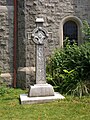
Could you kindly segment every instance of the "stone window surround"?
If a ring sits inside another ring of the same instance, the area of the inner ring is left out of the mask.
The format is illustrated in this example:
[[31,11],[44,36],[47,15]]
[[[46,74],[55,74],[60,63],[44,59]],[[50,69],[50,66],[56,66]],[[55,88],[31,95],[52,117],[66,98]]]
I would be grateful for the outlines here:
[[60,43],[60,47],[63,47],[63,26],[65,23],[66,22],[70,20],[74,21],[77,25],[78,27],[78,45],[79,45],[83,42],[82,39],[82,30],[81,29],[83,25],[82,22],[78,17],[74,16],[68,16],[64,18],[63,18],[60,23],[59,32]]

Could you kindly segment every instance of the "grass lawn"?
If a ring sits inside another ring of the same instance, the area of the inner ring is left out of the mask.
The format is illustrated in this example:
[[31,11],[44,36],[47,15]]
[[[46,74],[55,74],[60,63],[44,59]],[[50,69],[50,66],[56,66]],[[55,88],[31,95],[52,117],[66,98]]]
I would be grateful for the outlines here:
[[0,96],[0,120],[90,120],[90,97],[84,97],[81,99],[77,98],[73,98],[69,96],[66,97],[66,99],[53,102],[41,104],[25,105],[20,105],[19,100],[19,96],[21,93],[25,93],[25,91],[18,89],[11,89],[11,91],[7,94],[3,95],[5,96]]

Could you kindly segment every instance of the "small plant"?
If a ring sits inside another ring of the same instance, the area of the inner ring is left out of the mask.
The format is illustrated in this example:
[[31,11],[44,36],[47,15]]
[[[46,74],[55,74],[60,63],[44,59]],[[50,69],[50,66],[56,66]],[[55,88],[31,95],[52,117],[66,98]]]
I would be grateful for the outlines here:
[[[3,81],[2,82],[0,77],[0,96],[5,96],[3,95],[7,94],[11,92],[11,89],[8,87],[7,86]],[[0,76],[1,74],[1,69],[0,71]]]
[[0,96],[2,96],[7,93],[7,88],[5,84],[1,84],[3,85],[0,85]]
[[90,91],[89,87],[87,86],[90,85],[90,83],[86,82],[88,81],[84,81],[80,80],[82,81],[78,81],[76,85],[76,88],[71,91],[73,96],[75,96],[75,95],[80,97],[80,98],[85,95],[89,95]]

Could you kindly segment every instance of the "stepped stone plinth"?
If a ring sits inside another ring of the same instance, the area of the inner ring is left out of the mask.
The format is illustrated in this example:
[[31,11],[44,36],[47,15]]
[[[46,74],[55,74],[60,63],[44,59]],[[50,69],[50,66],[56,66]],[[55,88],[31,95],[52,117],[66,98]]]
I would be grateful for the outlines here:
[[54,91],[53,87],[49,84],[35,84],[34,86],[30,86],[29,92],[28,96],[31,97],[39,97],[50,96],[54,96]]

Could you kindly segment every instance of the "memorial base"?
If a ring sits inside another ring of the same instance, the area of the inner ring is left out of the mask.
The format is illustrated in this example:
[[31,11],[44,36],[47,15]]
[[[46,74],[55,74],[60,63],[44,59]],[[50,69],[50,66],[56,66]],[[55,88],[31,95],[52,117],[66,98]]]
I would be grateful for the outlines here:
[[54,96],[54,91],[53,87],[49,84],[45,83],[47,84],[35,84],[34,86],[30,86],[28,94],[28,97],[37,97],[50,96]]
[[20,100],[21,104],[28,104],[41,103],[50,102],[56,100],[62,99],[66,98],[57,92],[54,92],[54,91],[53,87],[49,84],[35,84],[34,86],[30,86],[28,94],[21,94],[20,96]]
[[21,94],[20,96],[20,100],[21,104],[31,104],[42,103],[51,102],[57,100],[64,99],[65,97],[60,94],[56,92],[54,92],[54,96],[50,96],[40,97],[28,97],[28,95],[26,94]]

